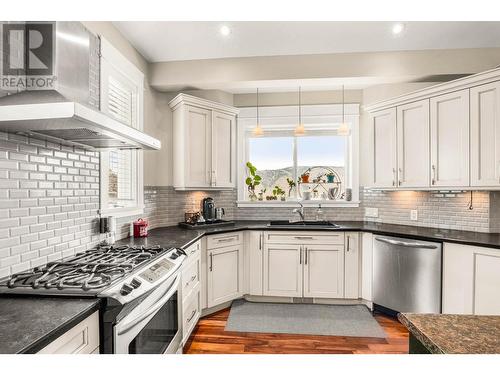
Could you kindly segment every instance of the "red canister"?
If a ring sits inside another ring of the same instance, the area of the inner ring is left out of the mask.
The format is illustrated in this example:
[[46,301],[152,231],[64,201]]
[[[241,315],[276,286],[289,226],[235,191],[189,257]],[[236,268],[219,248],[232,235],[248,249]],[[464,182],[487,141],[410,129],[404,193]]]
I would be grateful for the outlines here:
[[141,218],[139,218],[139,219],[133,222],[134,232],[134,237],[145,237],[147,236],[147,232],[148,222],[145,220]]

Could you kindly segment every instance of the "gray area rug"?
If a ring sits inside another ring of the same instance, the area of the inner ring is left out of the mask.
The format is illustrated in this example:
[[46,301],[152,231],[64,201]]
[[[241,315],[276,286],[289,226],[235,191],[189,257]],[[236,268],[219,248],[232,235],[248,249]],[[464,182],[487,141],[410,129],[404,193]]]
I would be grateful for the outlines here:
[[225,327],[225,331],[269,333],[282,333],[339,336],[386,338],[386,334],[382,328],[372,316],[366,306],[360,305],[329,305],[307,304],[265,303],[256,303],[243,300],[237,300],[232,303],[229,317]]

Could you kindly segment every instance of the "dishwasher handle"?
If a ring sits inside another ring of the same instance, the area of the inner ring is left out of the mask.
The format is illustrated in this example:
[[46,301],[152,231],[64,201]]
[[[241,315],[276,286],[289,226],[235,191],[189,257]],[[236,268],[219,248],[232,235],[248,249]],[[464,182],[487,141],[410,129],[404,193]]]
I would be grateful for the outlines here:
[[440,245],[436,245],[427,243],[409,242],[394,240],[386,238],[379,237],[375,237],[376,240],[381,242],[388,243],[388,244],[400,246],[413,248],[432,249],[438,249]]

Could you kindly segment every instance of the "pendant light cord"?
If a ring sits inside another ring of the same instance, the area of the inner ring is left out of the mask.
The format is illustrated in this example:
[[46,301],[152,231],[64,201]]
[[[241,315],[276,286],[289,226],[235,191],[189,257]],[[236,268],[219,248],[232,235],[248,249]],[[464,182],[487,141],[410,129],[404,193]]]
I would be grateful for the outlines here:
[[346,86],[342,85],[342,123],[345,124],[345,87]]
[[257,88],[256,94],[257,110],[257,126],[260,126],[259,117],[259,89]]
[[299,126],[303,125],[302,124],[301,117],[301,88],[299,85]]

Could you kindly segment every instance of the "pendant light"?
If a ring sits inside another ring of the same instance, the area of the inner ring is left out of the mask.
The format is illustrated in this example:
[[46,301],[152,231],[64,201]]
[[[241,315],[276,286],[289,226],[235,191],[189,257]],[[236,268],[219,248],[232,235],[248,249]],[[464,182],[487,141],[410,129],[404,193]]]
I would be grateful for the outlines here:
[[349,124],[345,121],[345,88],[343,84],[342,87],[342,122],[339,127],[337,133],[339,135],[344,136],[348,136],[350,133],[350,128]]
[[301,107],[301,88],[299,85],[298,96],[298,103],[299,103],[298,107],[299,113],[298,124],[294,132],[296,136],[301,136],[305,134],[305,128],[303,122],[302,124]]
[[259,90],[257,87],[256,94],[256,100],[257,104],[256,109],[257,113],[256,120],[256,125],[253,131],[253,134],[256,136],[262,136],[264,132],[260,124],[259,115]]

